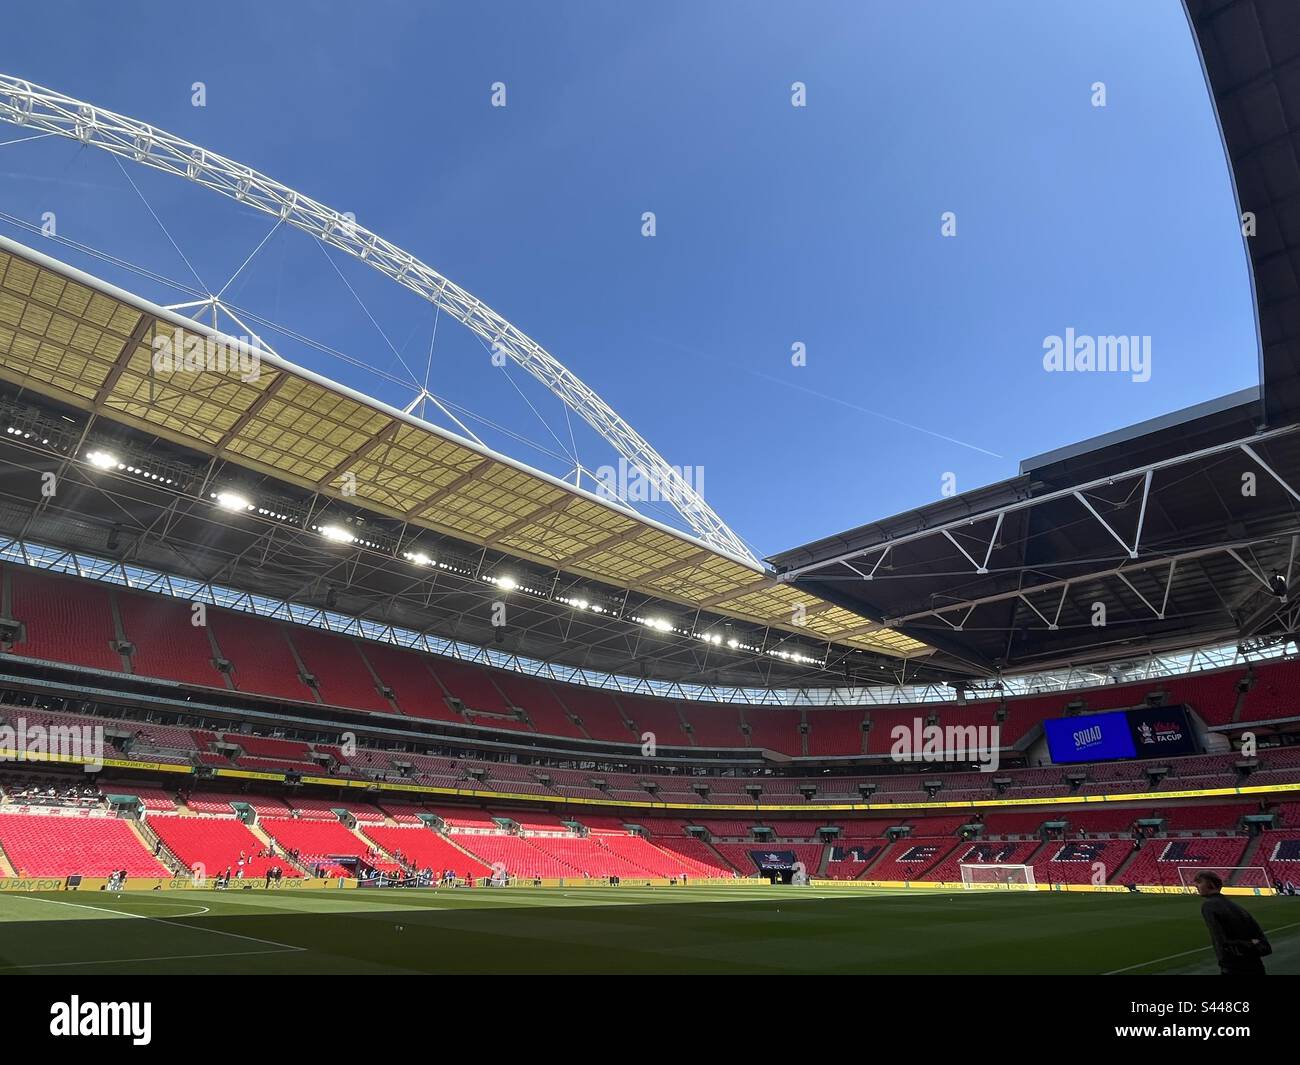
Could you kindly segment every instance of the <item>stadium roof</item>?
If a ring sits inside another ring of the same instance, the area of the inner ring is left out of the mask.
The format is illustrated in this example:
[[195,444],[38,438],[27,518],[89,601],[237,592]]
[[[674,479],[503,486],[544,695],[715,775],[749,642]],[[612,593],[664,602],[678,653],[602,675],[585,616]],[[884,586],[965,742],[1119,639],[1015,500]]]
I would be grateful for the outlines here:
[[794,633],[816,643],[903,657],[928,653],[924,644],[774,579],[771,574],[687,535],[311,373],[262,350],[256,375],[232,358],[213,358],[209,366],[175,371],[154,364],[155,337],[175,335],[221,346],[218,353],[253,353],[245,344],[0,237],[0,380],[91,415],[99,430],[115,422],[205,457],[215,470],[249,471],[311,493],[317,518],[331,502],[387,519],[406,543],[424,529],[574,578],[584,578],[659,601]]
[[1266,642],[1294,638],[1300,613],[1274,582],[1297,586],[1300,539],[1300,252],[1300,25],[1294,0],[1188,0],[1186,7],[1218,114],[1241,213],[1255,216],[1254,236],[1243,226],[1259,322],[1261,386],[1022,462],[1018,477],[783,553],[770,560],[786,580],[888,624],[963,662],[971,677],[1066,665],[1094,664],[1217,641]]
[[1257,393],[1249,392],[1025,462],[1020,476],[780,554],[771,560],[785,579],[899,628],[965,664],[970,676],[1104,662],[1164,651],[1292,631],[1294,621],[1276,617],[1285,606],[1269,588],[1275,574],[1300,581],[1300,427],[1260,430]]
[[1254,233],[1245,238],[1258,310],[1262,383],[1266,417],[1272,424],[1293,421],[1300,406],[1300,13],[1294,0],[1189,0],[1186,5],[1218,116],[1235,186],[1239,213],[1254,215]]

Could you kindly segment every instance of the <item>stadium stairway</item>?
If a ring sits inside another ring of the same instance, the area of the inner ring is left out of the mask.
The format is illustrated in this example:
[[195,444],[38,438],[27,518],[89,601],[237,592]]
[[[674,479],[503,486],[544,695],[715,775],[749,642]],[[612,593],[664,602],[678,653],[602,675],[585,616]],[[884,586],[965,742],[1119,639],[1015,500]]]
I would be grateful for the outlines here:
[[1024,859],[1022,864],[1030,865],[1031,869],[1043,854],[1045,849],[1049,845],[1048,841],[1044,840]]
[[286,866],[301,872],[303,876],[309,876],[309,870],[301,863],[288,858],[283,845],[274,840],[255,821],[251,823],[245,822],[245,826],[253,836],[266,847],[273,848],[276,855],[281,859]]
[[1233,723],[1240,722],[1248,697],[1248,692],[1240,689],[1237,693],[1235,705],[1229,720]]
[[858,880],[869,880],[874,879],[874,872],[876,868],[892,850],[892,844],[885,840],[879,851],[864,867],[853,879]]
[[127,824],[138,838],[143,846],[174,874],[190,872],[187,868],[166,845],[162,844],[156,832],[148,825],[147,821],[139,821],[127,818]]
[[1130,866],[1136,862],[1142,854],[1142,850],[1137,848],[1131,848],[1128,854],[1120,864],[1112,875],[1108,878],[1107,883],[1116,884],[1123,884],[1123,876]]
[[735,864],[730,861],[720,852],[717,849],[710,840],[705,840],[701,839],[701,841],[708,850],[714,857],[721,868],[728,869],[739,872]]
[[563,709],[583,737],[587,739],[595,739],[598,737],[593,737],[587,729],[579,714],[575,713],[571,707],[567,704],[561,696],[560,688],[556,687],[554,691],[554,696],[556,701]]
[[[1256,860],[1265,841],[1265,835],[1261,833],[1252,837],[1237,863],[1241,866],[1246,867],[1265,864]],[[1233,880],[1242,875],[1239,873],[1234,875]]]
[[[456,838],[453,834],[442,832],[437,834],[458,851],[476,863],[486,864],[490,866],[490,862],[483,863],[483,860],[458,842]],[[436,831],[431,828],[430,831]]]

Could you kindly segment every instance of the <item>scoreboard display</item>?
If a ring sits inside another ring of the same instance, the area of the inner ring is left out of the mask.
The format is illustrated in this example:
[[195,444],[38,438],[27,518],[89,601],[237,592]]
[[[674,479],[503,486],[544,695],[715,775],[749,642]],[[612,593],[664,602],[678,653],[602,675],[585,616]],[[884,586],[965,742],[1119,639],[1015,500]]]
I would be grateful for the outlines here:
[[1148,707],[1045,720],[1044,727],[1052,761],[1057,764],[1130,759],[1144,759],[1198,753],[1198,748],[1184,705]]

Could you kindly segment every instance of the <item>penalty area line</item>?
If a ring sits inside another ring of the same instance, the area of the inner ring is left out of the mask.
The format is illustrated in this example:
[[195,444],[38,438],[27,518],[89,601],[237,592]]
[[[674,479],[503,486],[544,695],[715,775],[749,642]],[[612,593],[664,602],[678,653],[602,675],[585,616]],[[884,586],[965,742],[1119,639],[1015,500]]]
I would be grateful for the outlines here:
[[304,952],[308,948],[221,930],[182,923],[174,919],[161,918],[103,907],[85,904],[80,904],[26,895],[19,895],[15,897],[35,902],[81,909],[102,913],[109,913],[123,917],[163,924],[168,927],[181,927],[205,934],[219,935],[278,948],[283,952]]

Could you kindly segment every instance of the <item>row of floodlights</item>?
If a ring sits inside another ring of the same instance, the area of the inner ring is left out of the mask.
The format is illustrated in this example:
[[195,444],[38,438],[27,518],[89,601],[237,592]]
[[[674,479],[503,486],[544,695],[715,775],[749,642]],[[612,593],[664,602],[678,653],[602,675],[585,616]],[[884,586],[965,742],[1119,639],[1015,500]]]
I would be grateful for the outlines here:
[[[6,430],[6,434],[25,440],[29,440],[33,439],[38,435],[31,431],[10,425]],[[41,444],[48,446],[50,442],[48,439],[41,439]]]
[[104,450],[92,450],[86,454],[85,458],[94,467],[105,470],[115,470],[128,473],[159,484],[174,485],[179,483],[172,478],[120,461],[116,455]]
[[[821,666],[823,661],[804,654],[775,648],[767,650],[734,637],[726,637],[715,631],[698,631],[677,625],[662,616],[634,615],[629,619],[656,632],[695,638],[714,646],[725,644],[730,649],[768,655],[796,663]],[[291,520],[288,516],[259,506],[241,493],[227,489],[208,493],[216,506],[231,513],[251,513],[283,521]],[[175,483],[172,479],[120,462],[116,456],[104,449],[87,452],[85,458],[94,468],[116,470],[138,475],[168,485]],[[329,523],[310,527],[331,543],[352,544],[382,550],[380,545],[359,536],[343,525]],[[545,591],[520,583],[515,577],[508,575],[484,575],[481,579],[505,592],[519,591],[543,598],[550,598]],[[553,599],[577,610],[612,615],[618,613],[614,609],[578,595],[563,595]],[[458,568],[437,561],[424,551],[402,551],[402,558],[419,567]],[[9,427],[9,434],[22,434],[22,430]]]

